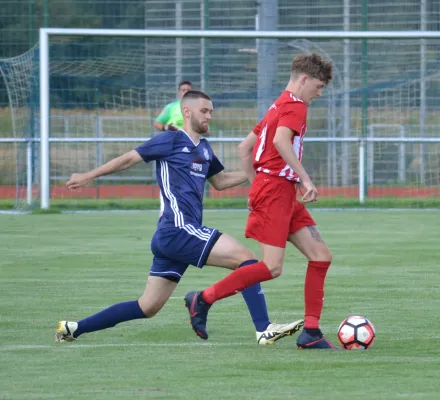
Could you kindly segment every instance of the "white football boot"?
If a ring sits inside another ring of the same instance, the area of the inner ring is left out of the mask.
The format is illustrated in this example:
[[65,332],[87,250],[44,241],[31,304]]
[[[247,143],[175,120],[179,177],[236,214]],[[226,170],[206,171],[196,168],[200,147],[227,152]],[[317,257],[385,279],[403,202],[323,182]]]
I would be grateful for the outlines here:
[[264,332],[256,332],[257,343],[261,345],[269,344],[273,344],[278,340],[286,336],[292,336],[303,327],[304,323],[302,319],[286,324],[270,324]]
[[72,336],[77,329],[79,325],[75,322],[65,321],[59,321],[55,337],[55,341],[58,342],[74,341],[76,339]]

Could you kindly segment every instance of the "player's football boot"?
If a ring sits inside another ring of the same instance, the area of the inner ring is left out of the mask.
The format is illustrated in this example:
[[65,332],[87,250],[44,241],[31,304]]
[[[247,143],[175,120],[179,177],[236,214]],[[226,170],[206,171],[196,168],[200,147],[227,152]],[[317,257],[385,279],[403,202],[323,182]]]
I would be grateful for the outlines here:
[[194,331],[201,339],[206,340],[208,339],[208,334],[206,330],[207,316],[211,305],[207,304],[203,299],[200,292],[189,292],[185,297],[185,305],[189,311],[190,317],[190,322]]
[[304,329],[299,336],[297,340],[297,349],[318,349],[337,350],[341,349],[335,346],[327,339],[323,335],[321,331],[315,334],[310,334]]
[[293,335],[303,327],[304,322],[302,319],[286,324],[271,324],[267,327],[265,331],[261,332],[256,332],[257,343],[261,345],[269,344],[273,344],[278,340],[284,337]]
[[74,341],[75,339],[73,335],[76,330],[77,330],[78,326],[79,325],[75,322],[65,321],[59,321],[55,337],[55,341],[58,342]]

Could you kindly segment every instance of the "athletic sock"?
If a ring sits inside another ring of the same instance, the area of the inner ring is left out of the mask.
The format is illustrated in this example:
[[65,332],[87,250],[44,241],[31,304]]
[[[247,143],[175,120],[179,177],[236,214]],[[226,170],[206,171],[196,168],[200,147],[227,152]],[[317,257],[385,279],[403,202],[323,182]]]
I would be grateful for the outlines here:
[[237,269],[221,280],[202,292],[202,296],[209,305],[219,300],[233,295],[257,283],[273,279],[272,278],[272,274],[264,262],[259,262],[254,264],[245,266]]
[[[260,283],[257,283],[253,285],[248,287],[241,292],[244,299],[246,303],[253,322],[255,326],[257,332],[261,332],[265,331],[270,324],[265,296]],[[238,267],[240,268],[257,263],[258,263],[258,260],[252,259],[244,262]]]
[[129,301],[115,304],[97,313],[79,321],[78,322],[78,327],[73,336],[77,337],[82,334],[96,331],[112,327],[119,323],[131,320],[140,319],[146,317],[141,309],[137,300],[133,301]]
[[331,263],[327,261],[309,261],[305,281],[304,289],[305,311],[304,326],[306,330],[312,328],[319,329],[319,324],[324,302],[324,286],[326,275]]

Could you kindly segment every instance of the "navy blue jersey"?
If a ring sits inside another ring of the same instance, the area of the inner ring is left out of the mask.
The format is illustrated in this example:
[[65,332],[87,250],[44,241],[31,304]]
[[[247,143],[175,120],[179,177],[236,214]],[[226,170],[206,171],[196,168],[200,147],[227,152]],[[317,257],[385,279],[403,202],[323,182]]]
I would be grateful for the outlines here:
[[135,149],[145,162],[156,161],[156,176],[164,201],[164,211],[158,223],[158,228],[177,227],[183,228],[186,224],[201,224],[203,208],[202,204],[206,179],[222,171],[224,167],[215,155],[211,147],[206,139],[201,138],[200,142],[196,145],[184,130],[180,130],[176,132],[166,132],[159,134]]

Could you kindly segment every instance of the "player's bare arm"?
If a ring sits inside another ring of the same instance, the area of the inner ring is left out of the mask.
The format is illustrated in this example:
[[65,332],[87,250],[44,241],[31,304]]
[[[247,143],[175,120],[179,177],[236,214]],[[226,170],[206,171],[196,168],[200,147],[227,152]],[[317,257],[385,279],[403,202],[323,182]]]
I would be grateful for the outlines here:
[[298,175],[305,190],[302,200],[304,203],[316,201],[318,193],[310,178],[299,160],[292,147],[292,139],[294,132],[289,128],[281,126],[277,128],[273,143],[283,159]]
[[163,131],[164,129],[164,124],[160,123],[159,121],[155,121],[154,124],[154,128],[159,131]]
[[77,173],[73,174],[66,184],[67,188],[70,190],[78,188],[87,184],[93,180],[101,176],[107,175],[124,170],[129,169],[143,160],[136,150],[132,150],[108,162],[97,168],[92,170],[85,173]]
[[254,132],[250,132],[248,135],[238,147],[238,150],[242,168],[251,184],[255,176],[255,172],[253,166],[252,154],[253,148],[257,139],[257,134],[256,136]]
[[222,171],[217,174],[209,178],[208,180],[215,189],[220,191],[232,187],[237,186],[248,181],[247,175],[243,171],[227,172]]

